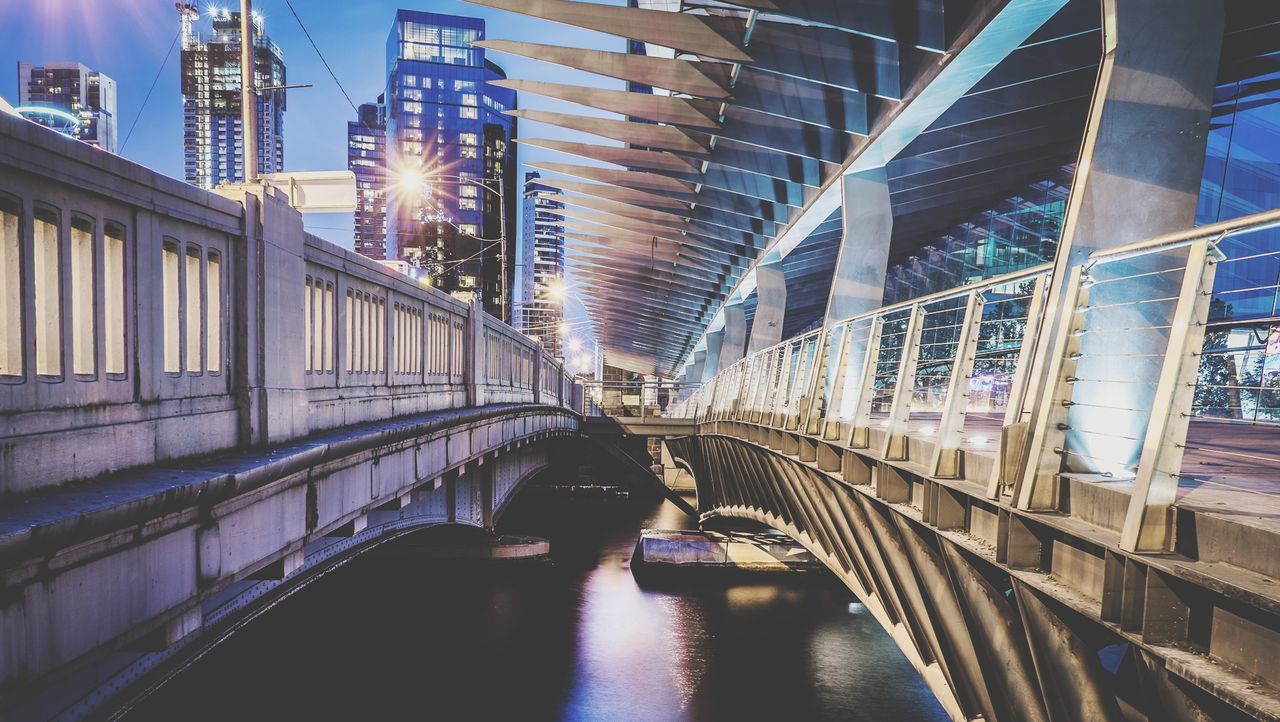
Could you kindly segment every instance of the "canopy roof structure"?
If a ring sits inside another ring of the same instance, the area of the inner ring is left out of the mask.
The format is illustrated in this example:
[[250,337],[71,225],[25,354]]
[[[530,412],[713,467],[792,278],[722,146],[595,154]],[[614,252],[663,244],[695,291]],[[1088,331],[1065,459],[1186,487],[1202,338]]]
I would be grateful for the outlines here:
[[569,259],[610,364],[650,375],[675,376],[708,331],[720,325],[723,304],[752,298],[755,263],[783,259],[788,275],[787,329],[794,331],[821,320],[840,239],[840,176],[885,166],[895,220],[890,259],[901,258],[927,245],[955,224],[1076,160],[1103,46],[1097,0],[781,0],[683,1],[679,12],[566,0],[469,0],[483,5],[620,36],[650,54],[589,50],[493,38],[478,45],[626,81],[629,91],[516,79],[501,82],[505,87],[613,113],[620,117],[514,110],[527,134],[539,122],[600,137],[600,143],[522,138],[522,142],[563,153],[565,161],[533,164],[564,197]]

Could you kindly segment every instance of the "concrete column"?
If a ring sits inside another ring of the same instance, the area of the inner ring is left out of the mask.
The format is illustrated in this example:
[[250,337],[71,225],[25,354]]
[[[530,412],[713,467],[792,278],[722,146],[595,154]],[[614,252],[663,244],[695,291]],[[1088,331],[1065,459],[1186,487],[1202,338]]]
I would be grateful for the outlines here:
[[707,347],[705,361],[703,366],[701,380],[705,383],[710,381],[718,371],[720,358],[723,346],[725,332],[723,328],[706,333],[706,339]]
[[787,303],[787,292],[783,262],[779,260],[760,264],[756,268],[756,287],[757,303],[747,353],[751,354],[774,345],[781,341]]
[[881,167],[847,175],[842,178],[843,206],[843,238],[832,280],[826,316],[826,325],[882,306],[893,220],[885,168]]
[[[302,291],[305,278],[304,248],[305,236],[300,213],[291,207],[281,191],[258,185],[236,185],[222,187],[216,193],[241,203],[244,210],[244,243],[238,247],[234,261],[234,330],[237,403],[240,409],[240,436],[246,444],[264,444],[297,438],[309,432],[304,356],[304,345],[297,331],[303,327]],[[299,343],[278,343],[279,339],[296,339]]]
[[[1063,228],[1048,304],[1032,367],[1021,418],[1031,418],[1030,435],[1063,433],[1037,428],[1034,410],[1051,401],[1055,381],[1045,377],[1068,301],[1066,287],[1072,267],[1085,261],[1090,252],[1192,227],[1200,186],[1224,21],[1222,0],[1171,0],[1154,4],[1104,0],[1104,54]],[[1151,399],[1140,396],[1153,388],[1159,364],[1144,362],[1158,333],[1109,334],[1108,354],[1131,355],[1133,363],[1120,363],[1105,373],[1120,388],[1132,389],[1132,398],[1119,399],[1116,404],[1138,410],[1131,414],[1095,413],[1082,406],[1071,408],[1064,433],[1066,446],[1092,453],[1090,443],[1107,438],[1107,459],[1136,460],[1141,451],[1141,440]],[[1151,272],[1185,263],[1185,251],[1133,259],[1134,271],[1148,271],[1146,297],[1166,297],[1178,284],[1177,276]],[[1142,306],[1119,306],[1106,313],[1133,316],[1130,327],[1145,328],[1169,323]],[[1023,489],[1023,504],[1029,508],[1053,508],[1057,499],[1048,484],[1042,489]],[[1077,454],[1068,460],[1072,471],[1094,471],[1095,461]],[[1080,351],[1087,357],[1092,350],[1086,340]],[[1109,326],[1126,327],[1122,319],[1108,321]],[[1035,454],[1034,443],[1027,445],[1025,454]],[[1045,448],[1059,445],[1047,437]]]
[[741,301],[724,306],[724,313],[725,324],[723,341],[719,361],[718,370],[724,370],[738,361],[743,357],[745,351],[746,337],[745,312]]
[[693,362],[690,364],[686,378],[689,383],[697,384],[703,382],[703,373],[708,352],[704,349],[700,349],[694,352]]

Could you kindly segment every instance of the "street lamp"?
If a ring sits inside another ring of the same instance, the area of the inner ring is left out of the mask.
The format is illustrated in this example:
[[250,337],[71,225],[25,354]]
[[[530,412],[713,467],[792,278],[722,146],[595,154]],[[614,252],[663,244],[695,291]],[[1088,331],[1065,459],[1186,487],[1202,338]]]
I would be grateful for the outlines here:
[[[483,242],[498,242],[500,246],[500,313],[504,322],[510,322],[508,315],[507,245],[507,232],[504,190],[501,177],[491,177],[477,178],[470,176],[457,174],[425,173],[418,169],[409,169],[399,171],[396,184],[404,195],[423,195],[431,185],[442,179],[453,183],[473,185],[497,196],[499,204],[500,226],[498,239],[485,238],[471,233],[464,234]],[[483,269],[483,252],[480,257]]]

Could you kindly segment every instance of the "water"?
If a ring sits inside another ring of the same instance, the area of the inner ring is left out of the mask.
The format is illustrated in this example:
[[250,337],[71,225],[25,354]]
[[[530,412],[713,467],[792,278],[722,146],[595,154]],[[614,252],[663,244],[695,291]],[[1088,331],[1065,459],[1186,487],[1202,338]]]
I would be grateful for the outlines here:
[[640,527],[682,528],[690,523],[670,503],[517,499],[502,525],[502,531],[551,537],[555,564],[485,565],[368,559],[346,566],[245,628],[154,694],[128,720],[375,719],[466,720],[820,720],[905,721],[947,719],[929,691],[873,618],[833,581],[768,583],[668,582],[655,589],[638,587],[627,565]]

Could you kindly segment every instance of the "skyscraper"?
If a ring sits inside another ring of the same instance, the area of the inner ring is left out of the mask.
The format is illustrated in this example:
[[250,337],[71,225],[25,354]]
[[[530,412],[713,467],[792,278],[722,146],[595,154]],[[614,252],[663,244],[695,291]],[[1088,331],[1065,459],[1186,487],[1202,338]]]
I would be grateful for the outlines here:
[[516,261],[514,242],[502,242],[504,233],[514,238],[516,202],[514,120],[503,112],[515,107],[515,91],[489,85],[489,81],[506,78],[503,71],[469,43],[484,37],[483,19],[404,10],[398,10],[387,43],[386,132],[388,179],[386,260],[405,260],[426,270],[432,285],[468,301],[479,297],[490,314],[509,320]]
[[386,260],[386,133],[384,96],[379,96],[378,102],[362,104],[358,110],[356,121],[347,123],[348,168],[356,175],[356,208],[354,214],[354,247],[357,252],[375,260]]
[[[196,28],[201,16],[195,3],[179,4],[181,19],[181,88],[183,93],[185,173],[187,182],[206,188],[213,188],[224,182],[242,182],[245,177],[242,122],[241,118],[240,13],[214,7],[209,13],[212,33],[206,42]],[[258,167],[262,173],[280,172],[283,167],[283,115],[285,108],[284,90],[267,90],[257,93],[257,133]],[[285,67],[280,49],[265,35],[263,18],[255,13],[254,24],[255,88],[277,87],[285,85]]]
[[36,111],[23,112],[24,116],[36,122],[56,127],[70,136],[113,153],[117,152],[116,84],[114,80],[77,62],[49,62],[40,67],[28,62],[20,62],[18,66],[19,106],[25,108],[46,108],[62,112],[75,118],[75,124],[70,123],[70,118],[58,118],[55,113]]
[[525,176],[523,199],[524,206],[521,244],[522,248],[522,297],[518,328],[528,335],[538,337],[548,352],[554,356],[563,356],[559,328],[563,320],[564,235],[563,203],[555,199],[562,191],[538,182],[541,176],[536,172],[527,172]]

